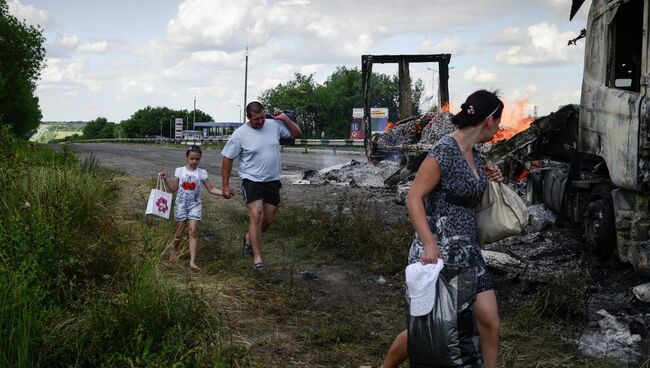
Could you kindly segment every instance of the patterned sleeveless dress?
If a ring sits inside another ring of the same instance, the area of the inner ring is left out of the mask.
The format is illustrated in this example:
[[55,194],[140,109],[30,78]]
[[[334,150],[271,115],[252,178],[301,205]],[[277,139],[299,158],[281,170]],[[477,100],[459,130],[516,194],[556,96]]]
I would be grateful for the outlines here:
[[[487,176],[481,164],[482,160],[477,150],[473,148],[473,155],[475,167],[480,176],[480,180],[475,177],[466,161],[456,140],[450,135],[446,135],[439,140],[427,155],[436,159],[440,165],[442,173],[440,184],[425,198],[425,207],[428,224],[443,254],[443,261],[447,264],[462,266],[475,266],[477,270],[477,294],[484,291],[494,289],[494,285],[490,275],[486,269],[485,262],[482,256],[477,235],[477,228],[474,208],[479,201],[487,186],[488,181]],[[409,252],[408,264],[419,261],[424,250],[423,245],[416,233]]]

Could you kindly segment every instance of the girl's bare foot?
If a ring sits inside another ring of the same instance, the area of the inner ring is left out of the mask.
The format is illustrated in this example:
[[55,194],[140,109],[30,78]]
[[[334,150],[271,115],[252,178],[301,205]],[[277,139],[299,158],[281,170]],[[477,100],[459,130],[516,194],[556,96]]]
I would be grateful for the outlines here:
[[169,252],[169,261],[172,262],[176,262],[178,257],[178,252],[175,248],[171,248]]
[[189,266],[191,270],[195,271],[199,271],[201,270],[198,266],[194,264],[190,264],[190,266]]

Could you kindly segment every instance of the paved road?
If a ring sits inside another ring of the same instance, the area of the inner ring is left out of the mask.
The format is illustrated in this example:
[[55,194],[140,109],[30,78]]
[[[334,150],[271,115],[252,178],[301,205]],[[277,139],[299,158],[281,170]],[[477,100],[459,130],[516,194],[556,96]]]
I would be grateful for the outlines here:
[[[173,173],[173,168],[185,165],[185,152],[186,148],[173,146],[157,145],[122,144],[94,143],[80,143],[72,145],[72,150],[77,153],[81,159],[94,155],[99,160],[100,165],[124,172],[130,175],[145,176],[149,177],[155,175],[162,170]],[[293,174],[306,169],[319,169],[347,162],[351,160],[364,161],[365,157],[362,153],[344,152],[338,151],[336,155],[327,150],[310,151],[306,153],[299,148],[282,151],[283,174]],[[220,174],[222,157],[220,148],[204,148],[203,155],[200,166],[208,170],[211,175]],[[235,171],[238,164],[235,163]]]

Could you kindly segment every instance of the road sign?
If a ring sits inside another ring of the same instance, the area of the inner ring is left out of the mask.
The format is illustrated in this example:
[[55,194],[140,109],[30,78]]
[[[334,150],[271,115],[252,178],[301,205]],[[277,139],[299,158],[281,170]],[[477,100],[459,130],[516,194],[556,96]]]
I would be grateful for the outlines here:
[[175,139],[178,140],[182,139],[183,121],[183,119],[181,118],[176,118],[175,121]]

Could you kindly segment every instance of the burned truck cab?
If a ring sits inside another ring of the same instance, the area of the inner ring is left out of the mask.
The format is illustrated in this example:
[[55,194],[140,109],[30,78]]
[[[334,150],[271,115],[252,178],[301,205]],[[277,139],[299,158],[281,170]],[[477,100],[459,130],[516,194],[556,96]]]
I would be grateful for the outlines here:
[[[621,261],[632,264],[641,273],[650,274],[650,115],[647,90],[650,73],[648,62],[648,26],[649,0],[593,0],[589,13],[586,36],[584,69],[577,137],[577,152],[573,172],[569,177],[570,191],[578,187],[588,189],[584,207],[587,241],[602,243],[592,245],[606,249],[610,240],[615,244],[618,257]],[[588,176],[588,184],[583,179]]]

